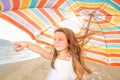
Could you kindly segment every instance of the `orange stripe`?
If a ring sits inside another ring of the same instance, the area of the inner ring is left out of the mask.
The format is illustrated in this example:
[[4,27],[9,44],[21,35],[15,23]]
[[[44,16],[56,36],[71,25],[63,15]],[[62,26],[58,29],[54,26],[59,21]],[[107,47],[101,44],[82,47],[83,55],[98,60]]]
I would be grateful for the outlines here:
[[120,1],[118,0],[112,0],[119,5],[120,5]]
[[98,41],[101,42],[106,43],[107,41],[103,39],[97,38],[91,36],[91,37],[86,38],[89,40],[94,40],[98,42]]
[[106,65],[110,64],[106,62],[104,62],[104,61],[91,58],[87,57],[84,57],[85,59],[96,62]]
[[24,14],[22,12],[15,10],[17,11],[13,11],[22,17],[31,24],[37,29],[40,31],[41,31],[41,29],[39,25],[38,25],[28,17]]
[[102,24],[108,22],[109,23],[112,17],[112,15],[111,15],[107,12],[100,8],[97,10],[99,11],[105,15],[105,20],[99,22],[97,23]]
[[36,41],[37,42],[41,44],[44,44],[50,46],[52,46],[52,44],[48,43],[37,38],[35,39]]
[[[19,11],[13,11],[18,14],[22,17],[27,21],[33,25],[34,27],[40,31],[42,31],[42,30],[39,25],[38,25],[28,17],[26,15]],[[40,34],[46,36],[50,38],[54,38],[53,37],[43,32],[40,32]]]
[[50,22],[54,25],[56,24],[56,23],[52,17],[43,9],[39,9],[41,13],[42,12],[47,18],[47,20],[48,18]]
[[119,40],[115,39],[117,40],[106,40],[107,43],[120,43],[120,38]]
[[112,66],[120,66],[120,63],[111,63]]
[[87,60],[88,60],[92,61],[106,65],[119,66],[120,66],[120,63],[110,63],[109,61],[109,63],[99,60],[87,57],[83,57]]
[[57,8],[56,9],[62,5],[62,3],[63,5],[66,0],[58,0],[58,1],[53,7],[53,8]]
[[[103,31],[99,30],[88,29],[89,33],[94,34],[103,34]],[[86,28],[82,28],[79,30],[83,31],[86,31]]]
[[45,31],[41,31],[43,32],[39,32],[41,33],[39,34],[47,37],[51,39],[53,39],[53,36],[49,35],[51,34],[46,34]]
[[26,28],[24,28],[26,27],[22,25],[14,20],[8,16],[3,14],[0,14],[0,17],[6,20],[7,21],[11,22],[12,23],[24,31],[30,35],[32,39],[35,39],[35,37],[33,33]]
[[120,34],[120,31],[111,31],[109,32],[103,32],[106,34]]
[[[113,37],[113,40],[107,40],[98,38],[91,35],[90,35],[86,38],[90,40],[90,39],[102,42],[107,43],[120,43],[120,39],[114,39]],[[119,34],[120,34],[120,31],[114,31],[108,32],[104,32],[96,30],[89,30],[89,33],[93,33],[94,36],[94,34],[103,35],[104,38],[104,35]],[[83,35],[77,34],[77,36],[81,36]],[[83,30],[87,30],[84,28],[80,29]]]
[[110,55],[104,52],[97,51],[91,50],[89,48],[89,50],[85,48],[81,48],[84,50],[82,51],[89,52],[92,54],[96,54],[107,57]]
[[[105,32],[99,30],[95,30],[89,29],[90,33],[99,34],[103,34],[104,33],[105,35],[114,34],[120,34],[120,31],[113,31]],[[83,30],[87,30],[85,29],[80,29]]]
[[91,35],[86,38],[89,40],[94,40],[100,42],[106,43],[106,40],[104,39],[98,38]]
[[108,43],[120,43],[120,39],[115,39],[113,38],[112,40],[108,40],[97,38],[91,36],[90,38],[90,36],[86,38],[89,40],[94,40],[98,42],[99,40],[99,42]]
[[[48,18],[50,22],[54,25],[56,25],[56,23],[50,15],[43,9],[39,9],[41,13],[42,12],[47,18],[47,20]],[[46,31],[43,31],[39,34],[46,36],[50,38],[54,38],[49,34],[43,33]],[[46,30],[47,30],[47,29],[46,28]]]
[[2,11],[2,7],[0,5],[0,13]]
[[58,16],[60,17],[61,21],[65,19],[64,17],[57,9],[53,9]]
[[31,0],[22,0],[21,3],[21,8],[23,9],[29,7],[29,4]]
[[115,53],[113,53],[109,55],[111,56],[109,57],[120,57],[120,52],[119,54]]
[[38,5],[37,8],[42,8],[45,4],[47,1],[48,0],[41,0]]

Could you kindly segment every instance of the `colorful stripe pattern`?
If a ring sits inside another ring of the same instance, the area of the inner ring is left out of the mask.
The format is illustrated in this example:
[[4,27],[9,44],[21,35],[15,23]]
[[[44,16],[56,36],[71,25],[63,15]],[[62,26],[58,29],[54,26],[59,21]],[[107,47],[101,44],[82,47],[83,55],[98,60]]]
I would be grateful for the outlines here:
[[[12,23],[30,35],[32,39],[36,40],[39,43],[52,46],[53,40],[53,33],[56,28],[61,27],[67,27],[72,29],[76,34],[80,33],[84,33],[85,27],[89,28],[89,32],[93,34],[94,35],[91,35],[85,40],[90,39],[87,44],[83,47],[83,49],[85,53],[85,58],[89,60],[91,60],[105,64],[107,64],[115,66],[120,66],[120,17],[120,1],[118,0],[0,0],[0,18],[2,18]],[[87,26],[89,21],[90,22],[89,27]],[[78,34],[81,35],[83,34]]]

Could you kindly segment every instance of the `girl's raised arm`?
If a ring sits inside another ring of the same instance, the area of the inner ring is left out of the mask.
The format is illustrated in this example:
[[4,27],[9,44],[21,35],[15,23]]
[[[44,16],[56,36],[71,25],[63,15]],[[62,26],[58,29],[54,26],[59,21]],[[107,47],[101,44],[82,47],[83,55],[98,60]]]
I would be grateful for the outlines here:
[[18,52],[19,51],[23,50],[25,47],[37,53],[38,53],[43,57],[47,59],[51,59],[52,58],[52,54],[39,46],[39,45],[26,41],[21,41],[19,42],[13,42],[14,49]]

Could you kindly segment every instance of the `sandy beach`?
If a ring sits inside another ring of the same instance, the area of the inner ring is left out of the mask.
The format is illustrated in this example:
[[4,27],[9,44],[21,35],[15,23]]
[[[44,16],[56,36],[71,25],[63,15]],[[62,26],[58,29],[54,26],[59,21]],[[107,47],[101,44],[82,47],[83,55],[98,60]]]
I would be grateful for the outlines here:
[[[1,66],[0,67],[0,80],[45,80],[45,78],[50,67],[50,62],[48,60],[41,58],[38,58],[34,59],[18,62],[13,63],[5,64]],[[108,66],[99,64],[94,62],[88,61],[87,62],[88,66],[92,69],[93,73],[89,75],[87,74],[86,73],[83,79],[84,80],[120,80],[120,76],[119,71],[120,73],[120,68],[118,67]]]

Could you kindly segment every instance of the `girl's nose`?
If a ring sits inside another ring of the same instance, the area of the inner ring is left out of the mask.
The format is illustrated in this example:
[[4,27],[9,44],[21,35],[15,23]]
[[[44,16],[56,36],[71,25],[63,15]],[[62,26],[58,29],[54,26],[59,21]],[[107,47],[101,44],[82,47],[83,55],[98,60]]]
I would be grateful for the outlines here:
[[60,42],[57,40],[55,40],[55,43],[58,44]]

